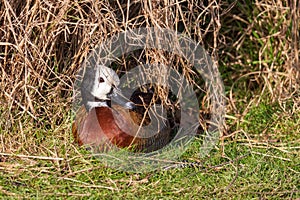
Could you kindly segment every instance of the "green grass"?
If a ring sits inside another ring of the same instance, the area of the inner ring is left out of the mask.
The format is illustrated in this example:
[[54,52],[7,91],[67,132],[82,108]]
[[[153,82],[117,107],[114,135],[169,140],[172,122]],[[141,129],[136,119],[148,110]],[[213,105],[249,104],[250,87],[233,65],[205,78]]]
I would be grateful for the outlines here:
[[[196,198],[214,197],[220,199],[226,199],[230,197],[243,198],[271,197],[275,199],[285,197],[299,197],[299,175],[300,171],[299,162],[299,155],[294,155],[290,153],[284,153],[278,150],[270,148],[265,149],[255,148],[250,148],[240,144],[233,143],[225,146],[227,158],[221,157],[218,152],[214,152],[208,160],[203,162],[205,169],[189,168],[161,171],[144,174],[130,174],[103,167],[100,161],[96,160],[91,160],[87,163],[80,161],[68,163],[67,161],[60,162],[60,167],[66,165],[70,165],[69,169],[60,168],[53,163],[39,160],[34,164],[23,163],[18,159],[13,162],[7,163],[4,170],[2,169],[0,184],[2,185],[1,190],[3,197],[7,195],[14,197],[52,197],[63,196],[61,197],[83,196],[107,198],[146,198],[155,199],[171,197],[174,198]],[[234,160],[229,164],[226,162]]]
[[[282,112],[277,104],[273,105],[262,104],[251,109],[246,117],[239,130],[244,130],[220,144],[206,157],[201,159],[197,157],[199,142],[195,141],[188,152],[187,159],[200,162],[203,167],[171,168],[173,169],[142,173],[133,173],[118,171],[104,166],[101,160],[93,157],[86,151],[72,144],[72,139],[66,131],[66,141],[59,141],[51,135],[45,140],[49,143],[40,143],[40,149],[36,156],[47,156],[50,160],[40,157],[2,155],[0,165],[0,193],[2,197],[49,198],[72,198],[82,197],[86,198],[117,199],[121,198],[132,199],[199,199],[208,198],[225,199],[232,198],[241,199],[266,198],[270,199],[289,198],[300,198],[300,145],[299,126],[300,114],[288,115]],[[273,126],[267,130],[266,139],[260,135],[264,127],[268,127],[270,122]],[[46,144],[49,149],[43,148]],[[52,146],[49,141],[53,142]]]

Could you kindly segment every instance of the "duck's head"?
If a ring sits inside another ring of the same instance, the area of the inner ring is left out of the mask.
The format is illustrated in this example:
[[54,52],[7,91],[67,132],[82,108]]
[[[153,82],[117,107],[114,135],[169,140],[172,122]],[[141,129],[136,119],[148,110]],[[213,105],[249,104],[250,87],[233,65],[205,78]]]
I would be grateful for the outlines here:
[[121,91],[118,87],[120,83],[120,80],[118,76],[115,71],[108,67],[100,65],[98,65],[96,70],[93,72],[95,72],[94,77],[92,84],[90,88],[90,94],[94,97],[86,102],[86,106],[89,111],[92,107],[97,107],[108,106],[107,102],[109,101],[113,101],[113,102],[122,106],[127,109],[132,109],[135,107],[134,103],[129,100],[125,98]]

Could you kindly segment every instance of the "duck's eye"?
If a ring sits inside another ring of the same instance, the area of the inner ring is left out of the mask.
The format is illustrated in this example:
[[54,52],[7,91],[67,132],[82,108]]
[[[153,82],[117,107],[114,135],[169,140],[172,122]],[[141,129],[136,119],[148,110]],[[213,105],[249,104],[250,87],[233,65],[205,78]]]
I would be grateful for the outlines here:
[[100,82],[98,83],[103,83],[104,81],[104,80],[101,76],[98,81]]

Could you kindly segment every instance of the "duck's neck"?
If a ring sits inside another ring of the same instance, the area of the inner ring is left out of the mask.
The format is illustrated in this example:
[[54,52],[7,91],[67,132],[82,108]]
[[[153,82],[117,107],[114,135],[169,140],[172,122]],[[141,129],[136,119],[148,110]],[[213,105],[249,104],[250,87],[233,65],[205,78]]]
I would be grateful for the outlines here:
[[89,111],[94,108],[97,107],[108,107],[108,105],[106,101],[88,101],[86,105],[88,111]]

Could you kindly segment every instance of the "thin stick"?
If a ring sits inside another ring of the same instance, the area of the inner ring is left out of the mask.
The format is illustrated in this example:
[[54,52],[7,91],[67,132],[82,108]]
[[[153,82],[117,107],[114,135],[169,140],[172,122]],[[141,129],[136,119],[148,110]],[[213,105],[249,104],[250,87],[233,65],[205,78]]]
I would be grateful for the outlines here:
[[54,160],[58,161],[56,160],[61,161],[65,159],[63,158],[52,157],[40,156],[32,156],[28,155],[14,154],[4,153],[0,153],[1,156],[9,156],[13,157],[26,158],[40,159],[43,160]]

